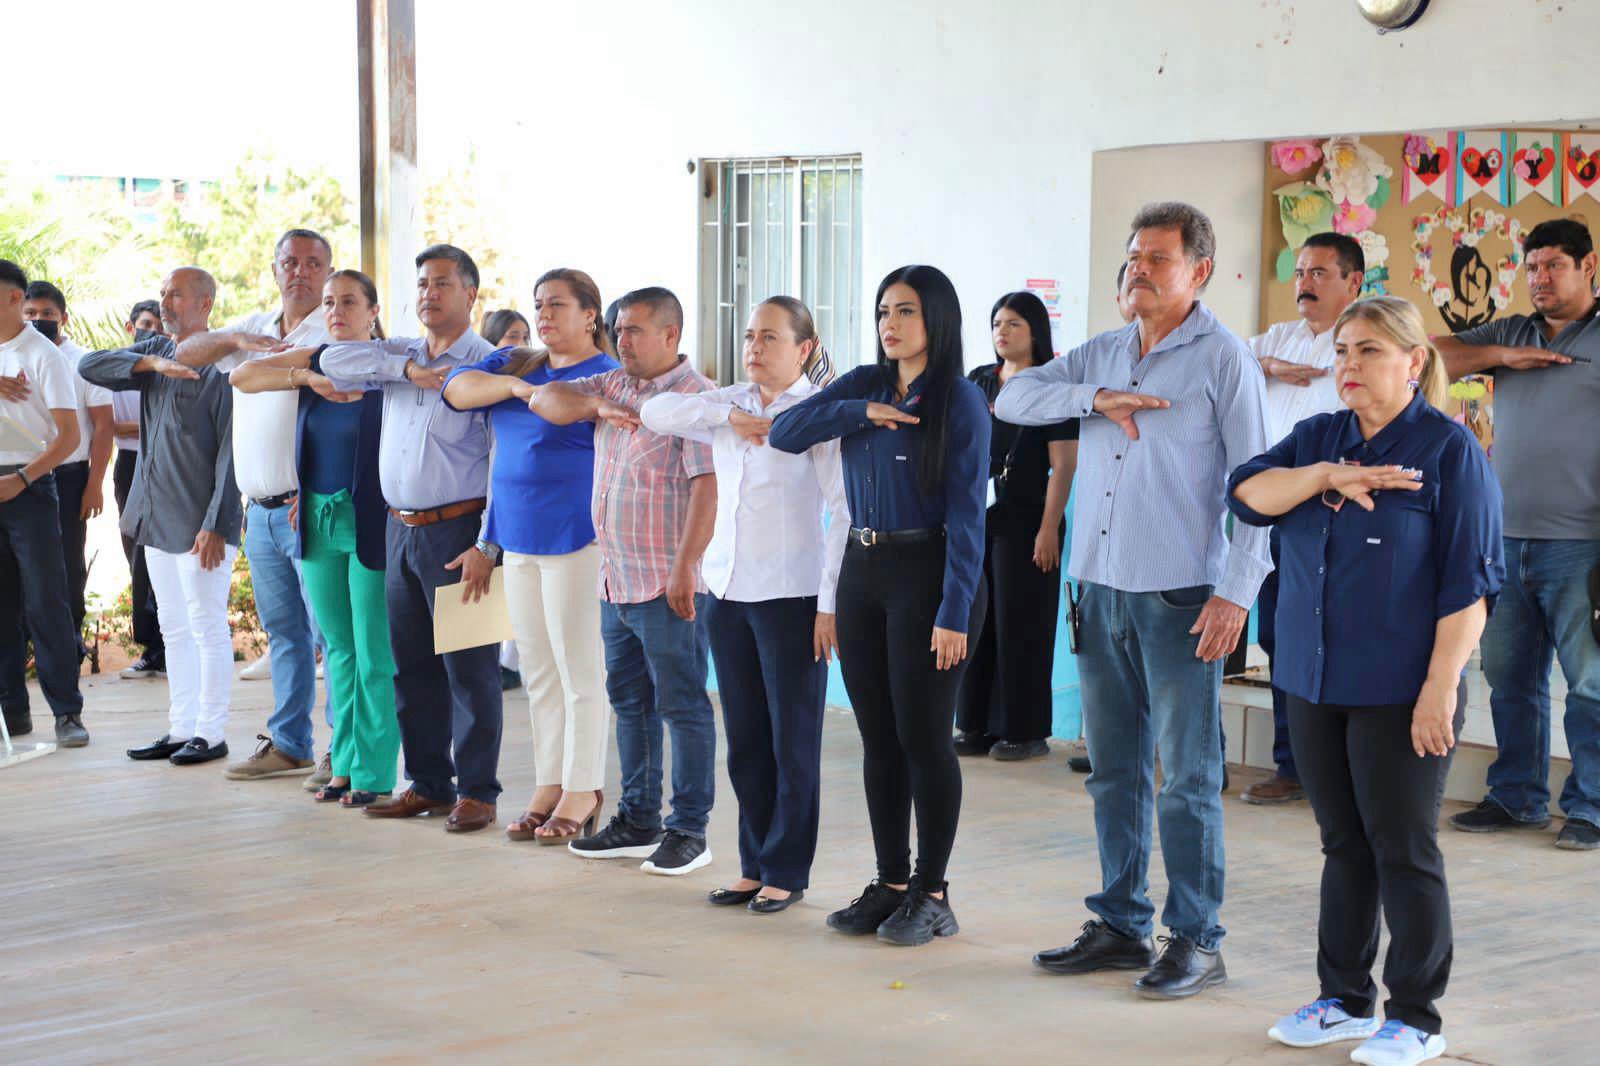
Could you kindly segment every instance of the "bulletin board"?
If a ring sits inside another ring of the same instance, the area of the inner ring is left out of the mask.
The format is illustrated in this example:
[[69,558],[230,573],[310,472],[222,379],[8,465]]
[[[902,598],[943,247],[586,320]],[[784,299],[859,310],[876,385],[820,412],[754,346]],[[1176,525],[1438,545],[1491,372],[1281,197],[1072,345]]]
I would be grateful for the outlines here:
[[[1535,224],[1554,218],[1600,219],[1600,133],[1544,129],[1436,130],[1397,134],[1298,138],[1267,145],[1260,309],[1262,326],[1297,318],[1292,273],[1297,250],[1312,233],[1334,231],[1360,240],[1367,260],[1363,294],[1388,294],[1408,299],[1422,311],[1429,334],[1456,333],[1504,315],[1532,313],[1522,269],[1521,239]],[[1461,416],[1487,446],[1492,439],[1492,380],[1466,379],[1451,386]]]

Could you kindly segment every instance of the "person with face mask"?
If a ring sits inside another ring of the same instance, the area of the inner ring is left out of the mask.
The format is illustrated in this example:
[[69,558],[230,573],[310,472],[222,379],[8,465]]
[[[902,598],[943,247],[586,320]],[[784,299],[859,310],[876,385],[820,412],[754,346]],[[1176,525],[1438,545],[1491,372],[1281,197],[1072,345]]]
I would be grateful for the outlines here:
[[824,441],[795,456],[766,445],[773,418],[820,389],[805,373],[820,349],[811,312],[795,298],[777,295],[754,308],[744,335],[743,364],[750,381],[708,393],[655,395],[644,403],[639,416],[646,429],[712,445],[718,491],[715,528],[705,556],[706,626],[716,670],[727,739],[727,767],[739,804],[740,879],[708,894],[713,906],[744,905],[758,915],[781,911],[803,898],[816,848],[820,802],[820,748],[828,666],[836,651],[835,593],[849,525],[838,441]]
[[[150,584],[143,549],[125,533],[120,538],[130,570],[131,624],[133,640],[143,649],[142,654],[119,673],[125,679],[166,677],[165,656],[158,618],[158,610]],[[113,429],[116,454],[113,470],[114,494],[120,516],[126,512],[141,446],[139,420],[140,395],[137,391],[112,392]],[[124,326],[133,344],[163,335],[159,304],[153,300],[141,300],[134,305]]]

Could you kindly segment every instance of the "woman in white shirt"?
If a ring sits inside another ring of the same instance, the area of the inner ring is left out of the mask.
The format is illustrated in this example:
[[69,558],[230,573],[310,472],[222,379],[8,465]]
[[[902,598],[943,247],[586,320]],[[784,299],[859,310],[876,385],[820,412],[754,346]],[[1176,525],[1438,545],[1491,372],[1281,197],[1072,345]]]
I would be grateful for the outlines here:
[[802,372],[819,347],[812,315],[799,300],[775,296],[754,308],[745,333],[742,359],[749,382],[696,395],[663,394],[647,401],[639,415],[647,429],[711,443],[719,493],[714,533],[703,560],[703,576],[712,594],[705,618],[724,716],[729,774],[739,803],[740,880],[708,894],[710,904],[725,906],[744,904],[754,913],[777,913],[803,897],[816,847],[819,808],[820,746],[828,664],[835,649],[834,594],[849,525],[837,440],[827,441],[795,456],[765,445],[771,417],[819,390]]

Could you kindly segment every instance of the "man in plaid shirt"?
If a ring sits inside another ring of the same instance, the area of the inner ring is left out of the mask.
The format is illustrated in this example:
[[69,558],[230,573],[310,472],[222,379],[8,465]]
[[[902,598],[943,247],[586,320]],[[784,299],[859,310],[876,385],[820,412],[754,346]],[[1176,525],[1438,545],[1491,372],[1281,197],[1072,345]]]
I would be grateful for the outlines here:
[[[699,567],[714,526],[716,490],[710,446],[642,428],[637,412],[646,399],[665,392],[699,393],[716,387],[677,352],[684,318],[679,300],[663,287],[628,292],[619,302],[617,349],[622,368],[588,378],[542,386],[530,401],[531,410],[555,424],[596,421],[593,519],[602,555],[600,581],[608,695],[616,714],[623,792],[616,815],[602,831],[569,844],[570,851],[587,858],[642,857],[645,872],[680,876],[710,863],[705,834],[714,791],[715,727],[707,690],[708,645],[699,609],[706,594]],[[672,813],[662,821],[663,722],[671,732],[674,763]]]

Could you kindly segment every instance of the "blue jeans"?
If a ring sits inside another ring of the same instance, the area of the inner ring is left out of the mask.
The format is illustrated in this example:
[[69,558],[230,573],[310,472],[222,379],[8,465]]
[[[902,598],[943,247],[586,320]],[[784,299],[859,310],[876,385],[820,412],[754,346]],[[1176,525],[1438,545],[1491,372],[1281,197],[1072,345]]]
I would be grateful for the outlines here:
[[639,604],[601,603],[608,696],[617,717],[617,745],[622,777],[621,816],[633,826],[654,830],[662,826],[663,725],[672,732],[672,812],[665,822],[665,828],[703,839],[714,797],[715,725],[707,690],[708,644],[703,620],[708,596],[696,595],[696,622],[682,620],[669,606],[665,595]]
[[1482,665],[1489,684],[1498,755],[1488,772],[1489,798],[1518,820],[1539,821],[1548,816],[1551,713],[1548,681],[1553,662],[1558,660],[1567,682],[1564,727],[1573,767],[1560,796],[1560,809],[1569,818],[1600,824],[1600,649],[1591,630],[1587,576],[1600,560],[1600,541],[1555,541],[1506,537],[1504,541],[1507,575],[1498,601],[1481,640]]
[[[1212,590],[1207,586],[1143,593],[1125,592],[1085,582],[1080,603],[1082,643],[1078,658],[1088,747],[1093,769],[1086,786],[1093,800],[1104,888],[1086,900],[1087,907],[1117,932],[1143,937],[1153,932],[1154,908],[1147,896],[1152,824],[1156,813],[1169,889],[1161,920],[1171,931],[1210,949],[1225,935],[1217,920],[1224,889],[1223,813],[1220,792],[1224,764],[1219,750],[1221,662],[1205,663],[1195,657],[1199,637],[1188,634]],[[1159,794],[1153,797],[1155,758],[1159,752],[1164,777]]]
[[316,698],[315,641],[302,589],[297,561],[298,535],[288,525],[289,506],[268,509],[252,501],[248,506],[244,548],[248,558],[257,612],[269,641],[274,708],[266,726],[276,747],[297,760],[314,758],[312,716]]

